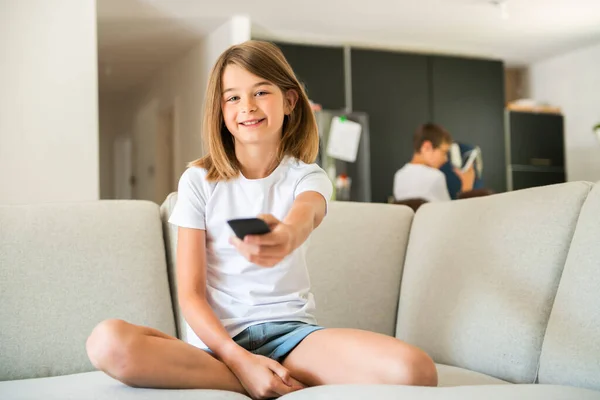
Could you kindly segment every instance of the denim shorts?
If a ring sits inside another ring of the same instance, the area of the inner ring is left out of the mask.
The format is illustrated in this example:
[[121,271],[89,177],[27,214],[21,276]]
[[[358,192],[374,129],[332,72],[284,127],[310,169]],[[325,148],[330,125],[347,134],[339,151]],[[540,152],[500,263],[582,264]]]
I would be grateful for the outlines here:
[[252,353],[268,357],[276,361],[281,363],[290,352],[305,338],[311,333],[325,328],[319,326],[296,321],[285,321],[283,322],[271,322],[263,323],[251,326],[234,337],[233,340],[239,345]]

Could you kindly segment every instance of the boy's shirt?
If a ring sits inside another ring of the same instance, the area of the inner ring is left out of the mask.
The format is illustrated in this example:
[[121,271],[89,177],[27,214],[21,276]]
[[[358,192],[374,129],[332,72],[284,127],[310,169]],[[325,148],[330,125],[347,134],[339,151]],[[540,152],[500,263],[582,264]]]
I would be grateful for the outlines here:
[[394,179],[393,190],[394,197],[397,201],[420,198],[430,202],[451,200],[447,187],[445,175],[439,170],[425,165],[408,163],[395,173]]

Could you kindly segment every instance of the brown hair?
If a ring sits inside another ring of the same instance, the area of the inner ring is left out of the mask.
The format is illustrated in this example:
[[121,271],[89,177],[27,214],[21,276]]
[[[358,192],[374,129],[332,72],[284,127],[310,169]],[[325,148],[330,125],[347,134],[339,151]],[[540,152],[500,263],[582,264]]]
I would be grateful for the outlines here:
[[415,132],[413,141],[414,145],[414,152],[419,153],[424,142],[428,141],[432,143],[433,148],[436,149],[445,144],[452,144],[452,138],[450,133],[440,126],[432,123],[427,123],[420,126]]
[[221,54],[211,72],[205,99],[202,132],[208,147],[207,155],[188,164],[207,169],[207,181],[227,180],[239,176],[240,167],[235,155],[233,137],[225,125],[222,112],[222,75],[227,65],[236,65],[276,85],[284,94],[289,90],[295,90],[298,94],[298,100],[290,115],[284,117],[281,141],[277,156],[278,163],[286,154],[307,163],[313,163],[318,153],[319,141],[317,124],[306,94],[280,49],[272,43],[252,40],[231,47]]

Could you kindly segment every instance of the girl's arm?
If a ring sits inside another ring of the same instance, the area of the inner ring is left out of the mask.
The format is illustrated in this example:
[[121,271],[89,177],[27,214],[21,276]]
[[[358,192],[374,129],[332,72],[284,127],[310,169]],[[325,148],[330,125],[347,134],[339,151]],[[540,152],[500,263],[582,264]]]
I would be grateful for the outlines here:
[[283,221],[283,224],[290,226],[294,230],[292,247],[290,252],[301,246],[315,229],[321,224],[326,212],[326,202],[324,198],[320,193],[312,191],[308,191],[299,194],[296,198],[291,209]]
[[229,336],[221,323],[212,310],[206,298],[206,235],[205,230],[178,227],[177,261],[177,276],[178,296],[181,309],[186,320],[193,330],[201,339],[230,369],[237,377],[244,388],[253,398],[269,398],[281,396],[304,387],[301,383],[291,377],[290,372],[280,364],[269,358],[252,354],[236,344]]
[[322,221],[326,212],[326,200],[319,192],[307,191],[296,196],[291,209],[283,221],[279,221],[272,215],[261,215],[260,218],[265,220],[272,230],[270,233],[262,235],[246,235],[243,241],[234,236],[229,240],[247,260],[258,265],[269,267],[275,266],[288,255],[303,244],[312,232]]
[[177,259],[177,271],[176,275],[179,304],[185,319],[193,330],[201,339],[220,359],[225,360],[234,356],[244,350],[232,340],[208,303],[206,296],[206,234],[205,230],[178,227]]

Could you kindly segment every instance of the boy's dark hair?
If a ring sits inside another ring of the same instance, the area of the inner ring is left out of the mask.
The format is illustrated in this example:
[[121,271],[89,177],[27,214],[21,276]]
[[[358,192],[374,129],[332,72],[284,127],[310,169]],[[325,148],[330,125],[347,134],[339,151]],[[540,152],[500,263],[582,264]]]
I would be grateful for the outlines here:
[[439,148],[443,143],[452,144],[452,138],[450,133],[440,126],[432,123],[427,123],[420,126],[415,132],[413,141],[414,145],[414,152],[419,153],[424,142],[428,141],[432,143],[433,148]]

